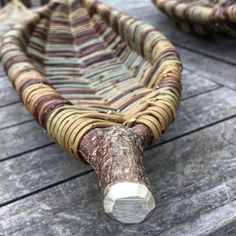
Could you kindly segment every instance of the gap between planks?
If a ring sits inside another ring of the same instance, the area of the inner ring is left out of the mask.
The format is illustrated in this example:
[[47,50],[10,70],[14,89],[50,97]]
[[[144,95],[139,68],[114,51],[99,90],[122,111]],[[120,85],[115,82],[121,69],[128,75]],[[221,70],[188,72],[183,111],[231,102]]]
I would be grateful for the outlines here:
[[[208,212],[217,208],[223,206],[226,197],[224,192],[221,192],[221,188],[218,188],[219,182],[215,176],[219,176],[215,164],[218,169],[228,160],[221,152],[224,147],[225,151],[230,150],[231,142],[235,141],[235,126],[232,131],[233,120],[202,131],[200,136],[196,134],[174,142],[173,146],[168,144],[162,147],[160,151],[163,158],[149,158],[147,164],[149,168],[151,180],[157,179],[157,184],[153,185],[156,195],[159,200],[158,210],[149,221],[141,225],[130,225],[128,228],[136,235],[139,231],[143,235],[148,232],[152,233],[163,232],[162,226],[165,231],[192,220],[191,215],[196,221],[201,216]],[[39,194],[29,199],[22,200],[20,204],[14,204],[11,206],[4,208],[1,212],[10,218],[1,218],[1,223],[6,233],[15,235],[21,231],[22,235],[32,235],[32,232],[37,232],[42,235],[56,225],[60,225],[75,232],[89,232],[96,231],[96,235],[104,235],[103,232],[116,232],[122,235],[127,229],[108,219],[104,216],[99,198],[99,188],[96,182],[94,173],[81,178],[73,180]],[[233,175],[235,171],[235,167],[227,171],[229,162],[221,172],[220,170],[220,176],[224,176],[225,173]],[[186,166],[193,172],[190,177],[187,172],[183,172],[176,173],[176,168],[183,171],[182,166]],[[194,140],[196,143],[191,151],[188,142]],[[220,194],[220,202],[215,201],[215,194]],[[189,191],[193,182],[195,187],[194,192]],[[183,204],[185,207],[190,206],[189,212],[184,208],[179,208]],[[177,181],[181,174],[184,174],[182,181]],[[206,142],[211,137],[210,149]],[[176,151],[175,155],[170,154],[173,147]],[[148,156],[152,156],[154,151],[149,151]],[[172,177],[171,182],[167,181],[166,177]],[[214,139],[214,132],[220,134]],[[195,172],[193,161],[196,165],[197,171]],[[232,193],[236,192],[232,184]],[[194,158],[196,154],[199,155],[199,159]],[[196,179],[199,173],[202,178]],[[213,174],[215,182],[211,182]],[[208,165],[202,169],[202,164]],[[172,208],[172,215],[168,212]],[[176,217],[182,218],[180,222]],[[26,231],[32,229],[31,233]],[[160,171],[155,171],[157,167]],[[180,192],[186,188],[185,192]],[[233,158],[231,154],[229,158]],[[209,171],[209,175],[205,176]],[[74,235],[70,233],[66,235]],[[178,174],[173,176],[174,173]]]
[[[88,174],[94,171],[91,169],[75,175],[74,175],[59,181],[52,184],[47,185],[41,188],[35,190],[26,194],[20,195],[22,196],[17,197],[5,202],[3,202],[0,204],[0,208],[17,201],[28,197],[44,191],[55,186],[57,186],[61,184]],[[178,139],[180,139],[186,136],[191,135],[197,132],[199,132],[203,130],[224,122],[232,119],[236,118],[236,114],[231,116],[230,116],[212,123],[208,125],[201,127],[198,128],[189,132],[179,135],[156,144],[147,149],[147,150],[151,150],[164,144],[169,143]],[[44,145],[44,147],[40,147],[34,150],[36,150],[37,150],[48,146],[54,144],[52,143],[48,145]],[[16,156],[15,157],[20,156],[29,152],[25,152]],[[5,161],[14,158],[14,156],[13,157],[6,159],[3,160]],[[33,150],[30,150],[31,153]]]
[[[123,10],[134,17],[142,20],[151,24],[158,29],[168,37],[172,43],[179,47],[206,57],[217,60],[224,63],[236,66],[236,61],[233,57],[232,51],[228,50],[226,56],[222,57],[222,54],[217,55],[217,53],[214,53],[214,45],[210,45],[209,38],[206,38],[194,35],[193,34],[184,32],[177,28],[173,20],[168,17],[163,13],[158,10],[151,2],[147,2],[143,5],[139,6],[139,1],[137,1],[137,7],[135,4],[135,8],[127,8],[124,1],[114,2],[110,0],[102,0],[107,3],[111,6],[113,6],[119,9]],[[234,41],[231,37],[225,37],[219,36],[217,37],[213,37],[210,39],[214,41],[216,40],[215,44],[217,45],[217,40],[223,41],[227,44],[229,42],[231,47]],[[196,45],[201,47],[204,49],[209,49],[208,45],[211,46],[210,51],[198,49],[200,50],[193,49]],[[175,35],[175,37],[171,38],[170,35]],[[227,58],[227,55],[230,57]],[[124,4],[121,3],[124,2]],[[206,44],[209,43],[209,45]]]

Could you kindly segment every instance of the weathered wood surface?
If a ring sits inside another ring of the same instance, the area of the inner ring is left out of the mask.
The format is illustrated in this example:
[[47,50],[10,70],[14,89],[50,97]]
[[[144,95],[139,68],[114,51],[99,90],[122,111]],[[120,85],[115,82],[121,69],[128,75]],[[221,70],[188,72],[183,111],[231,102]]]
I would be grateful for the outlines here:
[[168,36],[178,48],[185,68],[183,78],[183,92],[182,101],[176,121],[168,130],[157,144],[148,149],[145,154],[145,164],[154,192],[157,203],[157,209],[153,216],[145,224],[125,226],[115,222],[104,215],[97,178],[90,167],[71,158],[49,139],[19,102],[19,99],[4,76],[0,66],[0,134],[0,235],[127,235],[206,235],[215,236],[236,235],[236,201],[235,147],[236,137],[236,66],[235,39],[224,38],[204,39],[195,37],[177,30],[172,22],[165,16],[157,11],[150,1],[132,0],[121,0],[117,1],[103,0],[138,18],[143,19],[157,27]]
[[[212,59],[208,57],[201,55],[197,54],[194,52],[189,51],[182,48],[177,49],[179,50],[180,55],[185,55],[181,57],[183,63],[185,67],[193,71],[198,71],[200,75],[202,75],[212,81],[230,88],[236,90],[235,80],[236,66],[221,62],[215,59]],[[236,58],[236,53],[235,49],[231,49],[235,52],[235,56]]]
[[[236,132],[235,118],[208,128],[163,145],[158,148],[147,151],[145,155],[147,170],[154,189],[155,196],[158,201],[158,207],[152,218],[145,223],[138,225],[126,226],[116,223],[104,216],[97,179],[94,173],[71,180],[11,204],[1,208],[2,217],[0,221],[0,227],[5,234],[30,235],[35,231],[39,235],[109,235],[110,232],[114,232],[118,235],[137,235],[157,235],[162,232],[166,235],[173,235],[173,231],[181,235],[186,231],[186,221],[190,225],[201,220],[201,226],[188,228],[192,235],[198,235],[206,230],[212,233],[215,228],[207,219],[212,210],[222,206],[222,212],[210,221],[221,221],[229,210],[227,204],[231,204],[236,193],[235,184],[235,165],[230,164],[235,162],[235,150]],[[235,216],[230,219],[235,220]]]
[[182,80],[182,93],[181,100],[184,100],[191,97],[214,90],[221,87],[221,86],[201,76],[199,75],[201,74],[194,72],[196,71],[185,70],[183,71]]
[[6,107],[7,105],[16,104],[14,103],[19,103],[19,98],[16,93],[12,87],[10,82],[8,80],[6,76],[5,76],[3,71],[1,67],[0,68],[0,108],[2,107]]
[[0,130],[12,127],[12,126],[17,125],[20,123],[25,123],[32,120],[32,117],[28,113],[24,107],[23,104],[19,103],[14,104],[10,105],[0,108]]
[[[5,109],[1,112],[0,122],[3,127],[10,123],[19,121],[19,123],[13,127],[0,129],[0,150],[7,149],[2,154],[0,161],[3,157],[4,160],[17,156],[23,156],[29,158],[33,155],[34,162],[29,161],[29,166],[22,165],[22,158],[15,158],[10,162],[12,167],[12,173],[17,172],[18,166],[23,166],[19,169],[25,173],[32,169],[31,164],[42,169],[41,164],[46,165],[39,157],[43,155],[43,153],[48,153],[43,158],[47,158],[49,162],[46,169],[49,168],[53,174],[56,170],[60,170],[62,163],[54,160],[53,157],[60,156],[60,149],[55,147],[52,156],[47,151],[42,149],[23,155],[26,152],[52,144],[52,142],[42,130],[30,118],[22,104],[18,104],[18,107],[9,106],[5,116]],[[180,108],[178,117],[180,128],[176,127],[175,122],[172,126],[162,138],[158,145],[163,141],[175,138],[182,135],[186,132],[190,132],[201,126],[216,122],[220,120],[222,116],[221,115],[217,115],[222,108],[225,104],[225,115],[231,116],[236,110],[236,106],[232,103],[230,103],[223,95],[222,104],[218,101],[227,90],[218,98],[213,95],[209,101],[207,94],[202,94],[198,96],[196,94],[205,89],[210,90],[219,88],[217,85],[192,73],[191,74],[190,78],[195,81],[188,89],[184,96],[183,103]],[[2,199],[5,201],[11,201],[15,198],[17,191],[19,196],[28,193],[33,189],[28,190],[23,187],[19,188],[17,186],[25,186],[26,182],[31,184],[35,189],[47,186],[48,182],[51,178],[45,180],[41,175],[46,175],[48,170],[41,172],[35,168],[35,171],[39,173],[36,178],[30,175],[26,178],[21,179],[20,176],[17,176],[18,182],[15,186],[11,184],[11,189],[7,191],[4,191],[0,199],[0,205]],[[216,116],[208,117],[208,113],[199,113],[197,117],[193,117],[194,113],[191,111],[186,112],[186,109],[197,110],[204,104],[211,110],[212,108]],[[3,170],[0,174],[0,179],[9,179],[9,168],[4,167],[10,165],[7,161],[0,163]],[[62,175],[66,175],[66,179],[78,174],[82,171],[78,168],[75,172],[71,170],[67,172],[63,171]],[[183,81],[183,86],[187,87],[190,80],[185,76],[187,73],[186,71]],[[31,130],[32,138],[30,142],[25,141],[30,139],[26,134],[30,131]],[[3,119],[7,114],[11,114],[11,120]],[[17,129],[20,129],[20,136],[15,136]],[[74,161],[67,157],[68,159],[68,164]],[[236,93],[229,92],[236,97]],[[8,138],[14,136],[13,140]],[[75,170],[79,164],[81,163],[77,163]],[[205,85],[204,89],[200,86]],[[18,112],[20,115],[15,116]],[[188,116],[184,115],[189,112]],[[54,151],[59,149],[59,152]],[[201,116],[198,120],[199,114]]]
[[5,160],[11,158],[38,148],[43,147],[51,143],[52,143],[52,141],[36,123],[37,122],[32,121],[31,122],[20,124],[16,126],[11,127],[7,129],[0,130],[0,145],[1,155],[0,160]]
[[182,48],[186,48],[188,50],[197,52],[199,54],[207,56],[229,64],[236,65],[236,61],[235,52],[233,49],[235,46],[235,39],[228,37],[215,37],[211,38],[207,37],[196,37],[190,34],[184,32],[177,29],[174,22],[162,13],[156,10],[151,1],[147,0],[142,1],[130,0],[127,1],[123,0],[115,1],[107,0],[102,1],[105,2],[113,6],[123,10],[130,15],[134,17],[142,19],[149,23],[156,26],[162,32],[167,36],[178,46]]
[[[171,128],[161,140],[165,140],[179,136],[203,126],[205,126],[218,121],[225,117],[228,117],[236,113],[236,106],[229,97],[225,97],[225,94],[229,93],[233,99],[236,99],[236,93],[226,88],[217,89],[216,91],[212,91],[213,95],[209,97],[206,93],[198,96],[194,96],[198,90],[199,91],[204,84],[206,89],[215,89],[219,87],[211,82],[204,82],[203,78],[194,75],[193,78],[196,83],[189,87],[179,110],[178,120],[181,125],[178,129],[178,123],[174,123]],[[3,108],[2,108],[0,121],[3,127],[9,127],[6,129],[0,129],[0,150],[2,150],[0,160],[8,158],[26,152],[35,148],[39,148],[52,142],[38,125],[32,120],[31,116],[27,114],[24,107],[20,104]],[[202,109],[207,109],[212,111],[212,117],[207,114],[209,113],[201,112]],[[193,110],[199,110],[199,113],[195,114]],[[218,92],[220,90],[220,96],[215,96]],[[12,116],[8,119],[5,118],[10,114]],[[183,80],[184,87],[188,87],[188,82],[186,86]],[[225,112],[221,114],[222,108]],[[31,140],[31,142],[27,142],[27,140]],[[191,76],[187,79],[190,80]],[[10,127],[12,124],[15,126]],[[19,125],[16,125],[18,121]],[[187,112],[188,116],[185,115]],[[188,96],[190,96],[188,100]]]
[[200,74],[204,75],[210,79],[227,86],[236,89],[235,78],[236,69],[235,68],[236,62],[235,39],[218,37],[209,39],[210,38],[200,38],[178,30],[173,22],[163,14],[157,11],[151,2],[147,0],[143,1],[137,1],[131,0],[127,1],[123,0],[115,1],[105,0],[103,1],[111,5],[124,10],[130,15],[142,19],[158,28],[162,32],[171,39],[171,41],[178,47],[185,68],[199,71]]

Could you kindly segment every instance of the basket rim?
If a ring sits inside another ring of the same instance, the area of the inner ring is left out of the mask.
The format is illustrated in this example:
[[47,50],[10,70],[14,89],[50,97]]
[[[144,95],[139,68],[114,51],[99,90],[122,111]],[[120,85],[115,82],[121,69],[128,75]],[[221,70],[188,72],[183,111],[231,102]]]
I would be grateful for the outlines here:
[[[207,24],[216,23],[226,24],[231,23],[236,23],[236,2],[233,2],[226,6],[220,6],[219,4],[215,4],[213,7],[209,6],[201,6],[201,4],[197,1],[191,0],[195,3],[194,5],[191,1],[185,2],[185,0],[152,0],[153,3],[162,11],[169,15],[169,16],[179,20],[187,20],[193,23]],[[175,7],[181,8],[181,13],[180,11],[177,15]],[[172,10],[168,11],[167,12],[167,7]],[[205,2],[209,2],[210,1],[206,0]],[[192,15],[189,13],[193,13]],[[200,1],[203,2],[202,0]]]
[[[98,117],[102,119],[102,123],[96,119],[86,120],[78,129],[79,137],[76,138],[75,142],[72,146],[64,145],[60,142],[62,134],[49,127],[55,127],[55,123],[60,121],[58,114],[65,116],[66,113],[74,114],[74,110],[78,109],[78,105],[73,105],[67,100],[61,97],[56,89],[48,85],[44,77],[38,73],[35,67],[19,45],[19,40],[15,35],[21,35],[26,26],[28,27],[39,20],[44,11],[47,11],[49,5],[45,5],[37,11],[37,13],[31,18],[26,20],[24,24],[17,25],[10,31],[6,34],[3,40],[2,53],[4,67],[17,91],[20,95],[23,102],[27,108],[41,126],[46,129],[50,136],[67,149],[75,158],[79,158],[78,149],[79,144],[83,136],[91,129],[99,127],[108,127],[114,125],[124,125],[130,127],[140,124],[144,124],[149,127],[153,134],[153,141],[157,140],[160,136],[162,131],[157,129],[153,123],[153,119],[145,119],[151,111],[145,113],[143,117],[139,117],[135,120],[128,114],[129,120],[124,120],[112,113],[107,115],[102,114],[98,112]],[[157,87],[153,94],[158,97],[158,102],[163,101],[162,110],[167,109],[169,114],[173,114],[168,118],[167,127],[174,120],[179,101],[180,95],[176,95],[178,89],[173,92],[174,89],[166,81],[174,76],[178,84],[173,86],[180,86],[182,66],[177,52],[175,48],[166,37],[152,26],[134,18],[129,16],[122,12],[107,6],[107,5],[94,0],[82,0],[81,2],[86,6],[91,14],[97,13],[106,20],[109,25],[118,30],[118,34],[123,38],[122,34],[128,33],[122,27],[128,27],[125,21],[133,20],[142,26],[141,36],[143,40],[138,40],[139,45],[134,45],[138,48],[139,52],[145,59],[150,61],[151,66],[150,74],[151,78],[155,75],[157,68],[163,66],[164,72],[157,78],[162,81],[160,83],[161,88]],[[168,47],[172,56],[163,61],[163,55],[166,56],[165,48],[160,49],[157,55],[155,49],[156,45],[146,44],[146,39],[156,33],[160,41],[166,40],[164,46]],[[32,72],[35,78],[32,79],[32,73],[29,77],[27,70],[17,67],[18,59],[14,51],[10,50],[9,46],[18,49],[17,53],[22,55],[26,63],[30,64]],[[151,106],[155,105],[156,100],[151,97],[146,103],[140,105],[144,110],[146,105]],[[23,83],[18,79],[22,73],[25,74]],[[61,2],[56,0],[49,4],[56,4]],[[46,97],[41,95],[43,91],[48,93]],[[117,118],[121,122],[114,122]],[[67,120],[72,122],[70,116]],[[170,96],[171,102],[166,97]],[[167,61],[171,64],[166,65]]]

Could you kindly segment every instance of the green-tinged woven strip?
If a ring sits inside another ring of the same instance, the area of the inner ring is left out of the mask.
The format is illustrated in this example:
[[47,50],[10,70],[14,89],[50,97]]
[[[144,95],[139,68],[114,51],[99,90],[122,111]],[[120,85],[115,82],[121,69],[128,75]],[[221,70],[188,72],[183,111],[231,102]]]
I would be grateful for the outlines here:
[[209,34],[213,32],[220,33],[224,33],[236,37],[236,4],[235,0],[218,0],[214,1],[210,0],[152,0],[157,7],[159,9],[175,20],[178,26],[182,29],[189,32],[193,32],[197,34]]
[[1,9],[0,10],[0,47],[1,45],[1,41],[5,33],[9,31],[10,29],[14,24],[24,20],[32,16],[34,14],[29,10],[18,0],[12,0]]
[[16,25],[12,30],[7,33],[3,40],[2,59],[6,71],[16,90],[29,111],[54,140],[76,158],[79,158],[78,149],[82,138],[90,130],[97,127],[106,127],[120,125],[131,127],[142,123],[151,129],[153,136],[153,141],[157,140],[175,118],[180,99],[181,87],[181,64],[177,53],[173,45],[161,33],[151,26],[128,16],[103,4],[93,0],[55,0],[41,9],[25,23]]

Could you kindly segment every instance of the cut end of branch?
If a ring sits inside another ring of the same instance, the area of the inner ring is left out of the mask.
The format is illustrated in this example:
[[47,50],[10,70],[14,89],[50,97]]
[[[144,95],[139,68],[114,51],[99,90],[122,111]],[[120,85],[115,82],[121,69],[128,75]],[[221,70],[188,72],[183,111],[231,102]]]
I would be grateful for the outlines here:
[[144,184],[128,182],[119,182],[121,183],[114,184],[106,195],[103,202],[105,211],[110,217],[124,224],[133,224],[140,223],[144,221],[151,216],[155,208],[155,201],[153,196],[151,192]]

